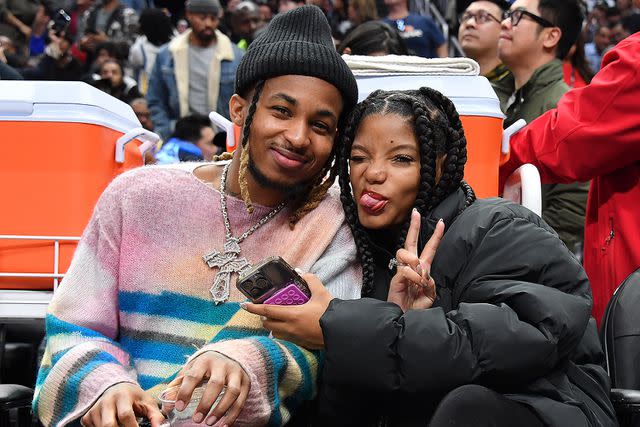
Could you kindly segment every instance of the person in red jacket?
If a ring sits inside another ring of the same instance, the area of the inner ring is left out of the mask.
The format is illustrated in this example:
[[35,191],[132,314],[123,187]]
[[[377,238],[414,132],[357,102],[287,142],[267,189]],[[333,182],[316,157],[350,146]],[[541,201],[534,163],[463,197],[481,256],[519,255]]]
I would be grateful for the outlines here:
[[531,163],[539,169],[543,183],[557,183],[592,180],[587,206],[584,247],[584,265],[591,283],[594,302],[593,315],[599,323],[608,301],[616,288],[626,277],[640,266],[640,66],[640,33],[636,33],[621,42],[604,56],[601,69],[588,86],[572,90],[563,96],[556,108],[542,115],[512,137],[510,159],[500,170],[501,184],[520,164]]

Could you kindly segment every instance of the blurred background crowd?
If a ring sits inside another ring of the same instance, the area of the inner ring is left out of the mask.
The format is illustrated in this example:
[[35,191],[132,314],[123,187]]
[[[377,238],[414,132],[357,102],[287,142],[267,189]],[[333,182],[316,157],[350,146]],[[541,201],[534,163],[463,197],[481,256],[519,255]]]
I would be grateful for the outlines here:
[[[163,151],[147,161],[169,162],[196,158],[209,159],[224,148],[225,138],[207,122],[206,115],[212,110],[228,117],[228,98],[232,95],[236,67],[243,53],[275,15],[303,4],[304,0],[193,0],[187,2],[166,0],[0,0],[0,79],[84,81],[131,105],[143,126],[160,134],[165,142]],[[330,22],[336,47],[340,53],[363,55],[405,54],[426,57],[469,56],[480,64],[481,72],[494,84],[510,74],[498,53],[498,41],[505,13],[513,1],[426,0],[305,0],[320,7]],[[587,84],[599,68],[602,55],[614,45],[640,28],[640,0],[607,0],[582,4],[585,18],[580,36],[563,58],[564,81],[571,87]]]

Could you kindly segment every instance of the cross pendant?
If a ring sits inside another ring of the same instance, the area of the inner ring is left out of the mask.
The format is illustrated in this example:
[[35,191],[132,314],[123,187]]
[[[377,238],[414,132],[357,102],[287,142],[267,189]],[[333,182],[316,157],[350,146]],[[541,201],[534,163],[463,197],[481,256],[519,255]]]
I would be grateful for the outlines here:
[[210,268],[220,268],[214,279],[214,283],[210,290],[216,305],[228,300],[231,277],[233,273],[240,273],[251,265],[244,257],[239,257],[240,249],[237,239],[233,238],[229,238],[225,241],[223,252],[214,251],[202,257]]

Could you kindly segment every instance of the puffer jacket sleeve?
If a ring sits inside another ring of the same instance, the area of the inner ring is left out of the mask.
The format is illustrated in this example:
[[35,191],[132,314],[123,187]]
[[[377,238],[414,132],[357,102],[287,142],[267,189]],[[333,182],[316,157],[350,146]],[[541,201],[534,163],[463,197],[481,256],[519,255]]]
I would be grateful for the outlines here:
[[474,383],[497,386],[506,386],[525,383],[550,372],[575,351],[587,327],[591,305],[588,281],[582,267],[547,226],[530,218],[517,216],[494,221],[486,227],[475,227],[463,221],[455,226],[460,230],[473,230],[468,234],[449,229],[434,261],[432,274],[436,281],[448,288],[438,292],[452,292],[452,310],[446,311],[440,307],[423,310],[411,310],[404,314],[398,306],[392,303],[367,299],[352,301],[334,300],[321,320],[325,341],[325,382],[385,392],[443,392],[463,384]]

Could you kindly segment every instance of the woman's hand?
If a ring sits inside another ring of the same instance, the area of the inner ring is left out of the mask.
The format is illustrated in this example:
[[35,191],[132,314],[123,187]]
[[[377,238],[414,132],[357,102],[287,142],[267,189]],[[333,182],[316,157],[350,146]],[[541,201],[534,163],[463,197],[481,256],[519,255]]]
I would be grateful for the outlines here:
[[274,337],[287,340],[309,349],[324,349],[324,339],[319,321],[333,298],[316,276],[309,273],[301,275],[307,283],[312,293],[311,299],[305,304],[293,306],[280,306],[276,305],[243,303],[240,307],[254,314],[264,316],[263,325],[266,329],[271,331]]
[[388,295],[388,301],[397,304],[405,312],[412,309],[426,309],[432,306],[436,298],[435,282],[430,274],[433,260],[437,249],[444,233],[444,223],[441,219],[437,224],[433,233],[419,257],[417,253],[417,248],[421,217],[415,208],[412,213],[410,225],[405,242],[405,248],[397,250],[396,259],[398,263],[396,275],[392,278]]
[[[250,390],[251,382],[250,378],[239,363],[218,352],[212,351],[205,351],[187,363],[174,380],[168,385],[169,387],[179,385],[175,408],[179,411],[183,410],[191,398],[193,391],[205,380],[206,387],[193,418],[194,423],[205,423],[210,426],[222,418],[220,425],[232,425],[243,408]],[[208,413],[221,392],[226,387],[225,394],[210,413]]]

